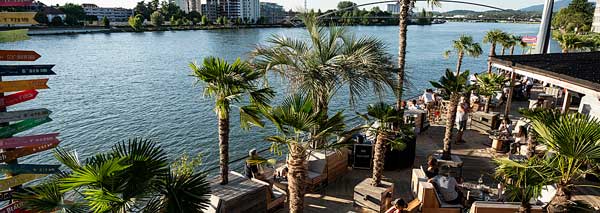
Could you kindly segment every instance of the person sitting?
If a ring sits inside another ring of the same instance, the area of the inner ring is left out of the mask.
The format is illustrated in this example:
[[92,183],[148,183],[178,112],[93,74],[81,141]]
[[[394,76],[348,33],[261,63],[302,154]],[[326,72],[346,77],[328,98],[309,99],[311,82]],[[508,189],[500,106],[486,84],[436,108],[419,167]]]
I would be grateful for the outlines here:
[[401,213],[403,212],[406,207],[407,209],[407,203],[402,199],[400,198],[395,200],[391,203],[393,203],[393,207],[387,210],[385,213]]
[[512,131],[513,127],[512,128],[512,123],[509,118],[504,118],[506,119],[503,119],[501,124],[498,129],[499,136],[503,137],[508,138],[512,135]]
[[518,131],[515,137],[515,140],[513,144],[511,144],[511,154],[520,153],[521,151],[520,147],[528,142],[527,141],[527,131],[525,126],[519,126]]
[[430,179],[438,175],[439,173],[439,169],[437,163],[437,158],[436,160],[433,156],[429,156],[427,164],[428,166],[426,170],[424,171],[427,178]]
[[258,156],[256,149],[250,149],[248,158],[246,161],[244,170],[245,174],[246,177],[250,178],[254,178],[263,180],[264,179],[262,175],[259,171],[259,167],[258,167],[261,161],[265,160],[265,159]]
[[415,100],[411,100],[408,105],[408,110],[418,110],[419,108],[418,104],[417,106],[417,101]]
[[433,183],[436,188],[437,192],[442,195],[442,199],[449,204],[462,204],[463,197],[458,184],[457,180],[453,177],[449,177],[449,170],[450,170],[448,166],[443,166],[440,170],[439,174],[427,182]]

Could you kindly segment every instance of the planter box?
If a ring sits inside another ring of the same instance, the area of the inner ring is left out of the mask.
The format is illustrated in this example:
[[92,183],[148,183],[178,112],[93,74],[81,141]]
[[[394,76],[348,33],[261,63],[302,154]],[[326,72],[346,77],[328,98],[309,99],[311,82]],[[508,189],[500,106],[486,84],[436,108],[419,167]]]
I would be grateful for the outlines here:
[[394,191],[394,184],[389,182],[383,181],[381,182],[381,186],[377,187],[371,186],[371,178],[367,178],[354,187],[354,203],[365,208],[379,212],[385,212],[387,209],[386,203],[391,203],[392,198]]

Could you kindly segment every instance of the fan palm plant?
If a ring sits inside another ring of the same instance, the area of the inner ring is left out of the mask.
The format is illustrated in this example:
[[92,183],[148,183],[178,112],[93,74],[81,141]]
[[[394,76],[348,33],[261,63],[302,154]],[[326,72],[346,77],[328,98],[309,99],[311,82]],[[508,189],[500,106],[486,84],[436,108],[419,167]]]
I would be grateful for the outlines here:
[[514,55],[514,53],[516,46],[520,46],[521,47],[526,46],[526,43],[522,41],[522,36],[514,35],[510,35],[510,37],[512,41],[510,48],[510,55]]
[[[280,152],[280,146],[285,146],[287,149],[287,153],[289,205],[290,212],[303,212],[304,204],[305,183],[307,175],[306,161],[311,151],[318,149],[336,149],[346,145],[341,141],[336,141],[334,136],[349,135],[352,133],[345,132],[344,116],[339,112],[330,117],[326,116],[325,112],[318,110],[310,98],[310,96],[293,95],[286,98],[281,105],[268,110],[265,115],[274,125],[280,134],[267,137],[267,141],[272,142],[271,150],[275,152]],[[315,148],[312,144],[316,141],[325,141],[322,145]]]
[[204,83],[204,94],[215,98],[215,109],[218,119],[220,166],[221,184],[227,184],[229,171],[229,146],[230,114],[231,108],[234,104],[247,101],[243,98],[248,97],[249,105],[238,107],[240,115],[240,121],[242,128],[248,128],[250,124],[262,127],[263,125],[259,115],[260,108],[268,106],[269,101],[274,95],[274,91],[268,87],[261,87],[260,83],[264,78],[264,73],[253,69],[248,63],[242,61],[238,58],[234,63],[230,64],[224,60],[213,57],[209,57],[204,59],[201,66],[194,63],[189,64],[193,75],[198,81]]
[[309,38],[308,40],[279,36],[274,36],[268,40],[269,46],[259,46],[252,52],[253,64],[264,71],[273,71],[287,79],[291,88],[291,92],[301,92],[311,96],[315,109],[327,113],[330,99],[339,89],[347,88],[350,105],[354,105],[357,97],[367,93],[370,88],[381,97],[388,88],[395,88],[395,81],[392,62],[390,56],[386,51],[386,46],[382,41],[371,37],[357,37],[351,34],[344,27],[323,27],[314,15],[310,14],[303,18]]
[[492,96],[498,91],[501,91],[503,86],[506,81],[505,77],[502,75],[497,74],[493,73],[487,73],[483,75],[482,75],[477,78],[477,82],[478,87],[477,88],[478,94],[485,96],[485,103],[484,110],[487,114],[489,111],[489,107],[491,100]]
[[375,122],[370,122],[369,129],[376,137],[373,162],[372,185],[378,187],[381,183],[384,168],[385,150],[386,147],[390,147],[391,149],[402,150],[406,148],[406,140],[414,139],[414,132],[409,130],[407,131],[396,131],[392,128],[393,124],[398,122],[403,118],[399,116],[398,111],[392,106],[382,102],[376,104],[372,104],[367,107],[367,115],[360,115],[369,122],[369,118],[373,118]]
[[[410,21],[410,12],[414,6],[416,0],[400,0],[399,26],[398,66],[396,93],[397,93],[396,106],[397,109],[401,109],[402,105],[402,100],[403,88],[405,77],[406,70],[405,72],[407,42],[408,38],[407,33],[408,29],[408,25]],[[439,0],[426,0],[427,4],[432,6],[441,6],[441,5]],[[403,111],[400,111],[400,116],[402,116]]]
[[514,38],[514,35],[511,35],[507,34],[500,42],[502,46],[502,55],[505,55],[505,51],[508,49],[510,51],[511,55],[514,53],[514,49],[513,49],[517,44],[517,43]]
[[553,173],[546,174],[547,178],[554,178],[557,185],[557,193],[552,201],[553,206],[557,209],[567,208],[575,181],[582,177],[584,174],[593,173],[593,166],[598,164],[598,160],[600,160],[600,120],[579,113],[569,114],[563,114],[556,110],[538,110],[536,111],[525,111],[524,115],[532,121],[533,130],[538,134],[538,140],[556,153],[547,160],[548,167],[553,169]]
[[506,33],[498,29],[494,29],[489,31],[485,34],[485,35],[483,39],[483,43],[490,43],[490,51],[488,61],[488,68],[487,72],[490,73],[492,72],[492,66],[491,57],[495,56],[496,54],[496,47],[499,42],[506,36]]
[[[472,37],[470,36],[465,35],[461,35],[458,40],[454,40],[453,43],[453,49],[456,53],[458,57],[457,65],[456,70],[456,75],[459,75],[462,64],[462,60],[465,55],[474,57],[478,57],[482,54],[482,49],[479,43],[474,42]],[[449,51],[444,52],[444,57],[448,58],[452,52],[452,50],[447,50]]]
[[531,212],[531,208],[530,199],[541,196],[543,187],[552,183],[551,179],[546,178],[546,174],[553,171],[549,168],[543,166],[542,160],[534,157],[522,162],[517,162],[507,159],[496,159],[495,161],[498,166],[495,172],[496,179],[506,187],[503,194],[508,202],[520,202],[519,212],[523,213],[527,213]]
[[[45,212],[59,210],[68,212],[200,212],[209,204],[210,187],[203,172],[181,173],[170,169],[164,150],[153,141],[139,138],[116,144],[110,152],[98,154],[89,158],[84,162],[80,162],[76,152],[63,150],[59,148],[55,150],[54,155],[65,166],[70,169],[69,173],[59,175],[37,186],[26,188],[24,193],[16,195],[17,200],[23,202],[28,210]],[[65,201],[68,196],[72,196],[72,202]]]
[[554,39],[559,43],[563,53],[567,53],[573,50],[578,50],[584,48],[586,42],[581,39],[581,36],[573,33],[563,33],[557,32],[553,34]]
[[442,76],[438,82],[430,81],[431,85],[435,88],[441,90],[444,97],[449,99],[449,106],[447,107],[446,118],[447,116],[446,122],[444,138],[443,152],[442,159],[451,159],[451,147],[452,131],[456,118],[457,107],[461,96],[471,91],[471,87],[467,83],[469,72],[468,70],[458,75],[454,75],[449,69],[447,69],[444,76]]

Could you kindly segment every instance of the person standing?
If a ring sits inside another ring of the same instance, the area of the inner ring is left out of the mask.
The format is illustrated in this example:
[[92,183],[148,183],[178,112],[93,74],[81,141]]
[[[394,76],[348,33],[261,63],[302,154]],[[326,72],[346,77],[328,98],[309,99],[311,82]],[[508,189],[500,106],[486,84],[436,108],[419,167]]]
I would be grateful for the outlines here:
[[470,108],[469,105],[465,99],[464,95],[463,97],[461,97],[457,111],[456,119],[458,131],[455,143],[457,144],[466,142],[463,139],[463,134],[466,129],[468,117],[468,113]]

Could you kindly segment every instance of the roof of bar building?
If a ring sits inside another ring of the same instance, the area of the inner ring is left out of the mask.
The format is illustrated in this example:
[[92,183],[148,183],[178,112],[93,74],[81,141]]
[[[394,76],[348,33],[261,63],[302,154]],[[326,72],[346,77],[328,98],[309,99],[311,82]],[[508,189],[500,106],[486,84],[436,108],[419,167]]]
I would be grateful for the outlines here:
[[513,55],[495,56],[491,58],[493,63],[502,65],[516,69],[522,70],[544,76],[564,80],[593,90],[600,91],[600,52],[586,52],[582,53],[557,53],[541,55],[540,54],[530,55]]

